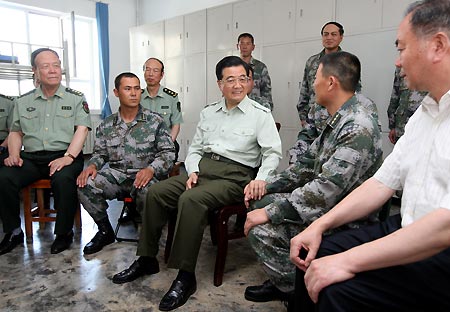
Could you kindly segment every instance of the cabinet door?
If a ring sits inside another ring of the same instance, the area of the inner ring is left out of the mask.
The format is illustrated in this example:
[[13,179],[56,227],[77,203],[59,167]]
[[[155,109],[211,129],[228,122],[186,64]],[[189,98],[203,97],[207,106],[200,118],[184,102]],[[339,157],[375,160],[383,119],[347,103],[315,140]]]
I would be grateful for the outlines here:
[[185,54],[187,55],[195,53],[206,52],[206,10],[203,10],[184,16],[185,40]]
[[349,34],[362,33],[379,29],[381,28],[382,12],[382,0],[337,0],[336,5],[336,20],[344,26],[345,34]]
[[233,36],[236,43],[238,36],[242,33],[249,33],[253,35],[255,40],[256,45],[260,44],[262,47],[263,39],[263,25],[262,21],[263,11],[263,7],[258,0],[248,0],[246,1],[240,1],[233,4]]
[[409,4],[415,1],[411,0],[398,0],[394,1],[390,0],[383,0],[382,23],[382,28],[397,27],[399,25]]
[[183,118],[186,123],[191,122],[196,124],[199,120],[199,112],[205,107],[206,103],[206,53],[201,53],[188,56],[185,57],[184,68],[184,84],[185,88],[184,93],[184,109]]
[[183,47],[183,32],[184,34],[183,25],[183,16],[177,16],[179,17],[172,18],[165,21],[165,57],[167,58],[179,56],[183,55],[184,52]]
[[184,62],[183,57],[178,57],[174,58],[170,58],[165,61],[165,70],[164,76],[165,80],[164,85],[174,91],[178,92],[178,96],[181,103],[182,112],[184,117],[184,86],[183,88],[184,82]]
[[263,5],[264,14],[263,23],[263,40],[264,44],[268,44],[284,42],[290,42],[294,40],[295,26],[295,0],[264,0]]
[[[303,0],[297,0],[296,17],[296,39],[315,38],[320,38],[320,31],[323,26],[326,22],[334,20],[334,0],[317,0],[313,1]],[[345,30],[345,24],[344,27]]]
[[142,26],[140,27],[134,27],[130,28],[129,32],[130,40],[130,71],[136,74],[139,78],[143,87],[145,84],[142,67],[143,62],[142,61],[145,57],[145,34],[142,30]]
[[208,9],[207,10],[207,50],[210,51],[222,50],[227,49],[231,49],[236,46],[237,38],[233,38],[232,21],[232,5],[230,4]]

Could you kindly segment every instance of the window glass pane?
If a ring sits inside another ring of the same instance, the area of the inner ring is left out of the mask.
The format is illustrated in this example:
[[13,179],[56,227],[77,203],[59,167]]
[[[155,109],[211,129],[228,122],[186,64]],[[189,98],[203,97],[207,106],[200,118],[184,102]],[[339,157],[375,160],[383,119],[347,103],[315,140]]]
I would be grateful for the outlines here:
[[29,31],[30,39],[30,43],[38,45],[53,47],[61,47],[60,29],[60,25],[59,18],[50,16],[41,15],[30,13],[29,15],[30,33]]
[[14,96],[19,96],[18,83],[16,80],[8,80],[0,79],[0,93],[5,95]]
[[[2,7],[0,11],[0,29],[3,31],[0,31],[0,40],[6,41],[27,43],[27,26],[25,12],[18,10],[6,8]],[[2,50],[0,53],[5,54]]]

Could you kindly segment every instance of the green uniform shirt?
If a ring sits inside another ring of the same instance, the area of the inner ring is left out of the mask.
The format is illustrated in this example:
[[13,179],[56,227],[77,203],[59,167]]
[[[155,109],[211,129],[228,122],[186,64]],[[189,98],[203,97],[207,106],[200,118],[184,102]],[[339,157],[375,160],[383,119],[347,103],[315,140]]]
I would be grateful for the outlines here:
[[0,140],[4,140],[8,135],[9,133],[9,128],[11,127],[13,115],[14,102],[14,98],[0,94]]
[[249,96],[249,98],[268,108],[272,111],[273,109],[273,103],[271,89],[271,79],[268,72],[267,66],[262,62],[252,57],[251,58],[249,65],[252,66],[254,72],[253,74],[254,86]]
[[82,93],[60,85],[54,96],[47,98],[43,95],[41,88],[35,89],[23,95],[16,100],[11,131],[23,133],[23,144],[25,152],[48,151],[57,151],[66,150],[70,144],[77,126],[85,126],[91,129],[91,122],[88,105],[84,96]]
[[159,113],[163,117],[166,124],[170,130],[174,125],[181,124],[183,121],[181,110],[181,104],[178,98],[178,94],[175,92],[163,86],[159,86],[158,94],[154,97],[151,97],[148,92],[147,88],[143,89],[143,93],[141,99],[141,105],[145,108],[150,109],[151,111]]

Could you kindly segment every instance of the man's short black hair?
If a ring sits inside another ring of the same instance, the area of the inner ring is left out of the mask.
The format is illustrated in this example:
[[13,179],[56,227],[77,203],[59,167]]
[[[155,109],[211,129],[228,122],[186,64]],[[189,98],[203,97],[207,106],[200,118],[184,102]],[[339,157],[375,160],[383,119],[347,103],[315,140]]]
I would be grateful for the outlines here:
[[339,51],[326,54],[321,58],[319,64],[322,64],[322,75],[326,77],[335,76],[340,83],[341,87],[344,91],[350,92],[354,92],[358,86],[360,78],[361,72],[361,65],[359,59],[354,55],[348,52]]
[[226,56],[216,64],[216,74],[217,80],[222,80],[223,76],[223,69],[225,68],[239,66],[243,66],[245,69],[247,77],[249,74],[249,65],[239,57],[235,56]]
[[30,63],[32,67],[36,67],[35,60],[36,56],[42,52],[47,51],[49,51],[55,54],[58,58],[59,60],[59,56],[56,51],[53,50],[49,48],[41,48],[34,50],[31,55],[30,62]]
[[129,72],[123,72],[116,77],[114,81],[115,87],[115,89],[119,90],[120,85],[122,78],[126,77],[129,78],[137,78],[140,84],[140,78],[139,80],[138,76],[133,73]]
[[343,25],[340,24],[340,23],[333,21],[329,21],[331,22],[327,22],[322,28],[321,31],[321,35],[323,35],[324,28],[328,25],[332,24],[333,25],[337,26],[339,30],[340,35],[342,36],[344,34],[344,30]]
[[243,33],[239,35],[238,38],[238,44],[240,40],[240,39],[244,37],[244,38],[247,37],[251,39],[252,44],[254,44],[254,39],[253,35],[252,35],[249,33]]

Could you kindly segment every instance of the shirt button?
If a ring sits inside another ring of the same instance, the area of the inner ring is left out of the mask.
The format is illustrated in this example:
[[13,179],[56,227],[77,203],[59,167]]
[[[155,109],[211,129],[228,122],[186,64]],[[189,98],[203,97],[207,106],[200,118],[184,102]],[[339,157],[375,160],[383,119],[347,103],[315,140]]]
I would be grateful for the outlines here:
[[45,128],[45,131],[48,131],[48,128]]
[[47,114],[45,115],[48,117],[51,115]]

